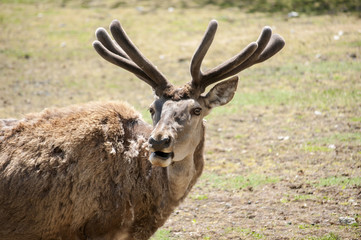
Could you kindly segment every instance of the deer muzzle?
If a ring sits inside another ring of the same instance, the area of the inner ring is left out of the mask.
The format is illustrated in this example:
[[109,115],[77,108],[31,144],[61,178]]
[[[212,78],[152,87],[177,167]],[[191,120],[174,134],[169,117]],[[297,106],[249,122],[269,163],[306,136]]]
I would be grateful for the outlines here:
[[164,137],[153,138],[155,137],[150,137],[148,143],[149,141],[150,150],[151,154],[149,159],[152,164],[157,166],[166,167],[170,164],[174,156],[174,154],[172,150],[173,141],[172,137],[168,136],[162,136]]

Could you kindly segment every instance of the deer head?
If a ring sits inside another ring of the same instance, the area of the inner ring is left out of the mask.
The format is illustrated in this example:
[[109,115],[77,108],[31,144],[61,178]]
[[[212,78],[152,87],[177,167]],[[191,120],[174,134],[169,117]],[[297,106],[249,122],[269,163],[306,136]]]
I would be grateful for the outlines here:
[[[154,127],[149,139],[149,143],[151,151],[150,160],[153,165],[165,167],[174,162],[181,161],[194,152],[203,136],[203,118],[215,107],[227,104],[233,97],[237,88],[238,78],[236,74],[253,65],[264,61],[271,57],[283,48],[285,43],[282,37],[272,32],[270,27],[264,27],[257,41],[251,43],[238,54],[221,64],[204,72],[201,69],[202,62],[214,38],[218,24],[216,20],[211,21],[199,46],[195,52],[191,61],[190,69],[192,80],[183,86],[178,88],[172,85],[166,78],[137,48],[128,37],[118,21],[114,20],[109,27],[114,39],[115,43],[104,28],[98,28],[96,32],[97,41],[93,43],[95,50],[106,60],[134,74],[153,88],[156,98],[150,107]],[[204,93],[208,86],[221,81],[205,94]],[[228,80],[220,81],[228,78]]]

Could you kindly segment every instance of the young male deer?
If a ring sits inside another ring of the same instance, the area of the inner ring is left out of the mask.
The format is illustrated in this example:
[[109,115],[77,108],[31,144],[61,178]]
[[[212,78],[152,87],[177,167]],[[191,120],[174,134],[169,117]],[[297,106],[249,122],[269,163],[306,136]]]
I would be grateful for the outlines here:
[[[171,213],[187,195],[202,172],[204,163],[203,156],[205,129],[202,119],[210,112],[212,108],[226,104],[231,100],[236,90],[238,77],[234,75],[254,64],[264,61],[278,52],[284,45],[284,40],[278,35],[273,35],[269,27],[264,28],[258,40],[250,44],[237,55],[216,67],[205,72],[201,72],[201,65],[214,37],[218,23],[212,19],[202,40],[191,61],[191,81],[180,88],[174,87],[157,68],[146,59],[130,40],[116,19],[109,26],[116,43],[112,41],[105,29],[99,28],[96,32],[97,40],[92,44],[97,52],[105,59],[133,73],[153,88],[156,98],[150,107],[153,123],[153,127],[144,122],[140,117],[129,105],[120,102],[94,103],[60,109],[47,109],[40,113],[28,115],[22,120],[2,121],[2,128],[0,132],[0,239],[148,239],[164,223]],[[207,94],[203,94],[208,86],[229,77],[232,77],[215,85]]]

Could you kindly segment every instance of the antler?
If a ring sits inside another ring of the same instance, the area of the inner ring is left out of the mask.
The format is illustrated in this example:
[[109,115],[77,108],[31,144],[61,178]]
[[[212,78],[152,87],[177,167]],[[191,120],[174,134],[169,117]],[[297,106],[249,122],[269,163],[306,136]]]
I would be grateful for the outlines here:
[[192,80],[191,85],[192,87],[198,95],[204,92],[206,87],[216,82],[234,75],[251,66],[257,63],[263,62],[274,55],[284,47],[285,43],[284,39],[280,36],[276,34],[272,35],[272,31],[270,27],[264,27],[257,41],[251,43],[238,54],[218,66],[203,73],[201,70],[201,64],[214,38],[218,24],[216,20],[212,20],[210,23],[200,44],[193,56],[190,69]]
[[124,30],[121,26],[118,20],[113,20],[110,26],[110,30],[115,41],[114,43],[107,32],[104,28],[98,28],[96,31],[97,40],[93,42],[93,46],[98,53],[100,55],[106,60],[135,74],[139,78],[144,81],[152,87],[157,95],[160,96],[166,88],[172,86],[165,77],[137,48],[129,38]]
[[[229,77],[233,76],[247,68],[253,65],[264,61],[273,56],[284,47],[285,43],[284,39],[280,36],[272,33],[271,27],[264,27],[257,41],[251,43],[238,54],[221,64],[205,72],[201,72],[201,64],[214,38],[218,24],[216,20],[212,20],[209,25],[201,42],[194,54],[191,63],[190,71],[192,76],[191,87],[194,95],[198,96],[205,91],[206,87],[214,83]],[[96,36],[98,40],[93,42],[94,48],[104,59],[133,73],[139,78],[149,84],[154,90],[157,96],[161,96],[166,89],[173,86],[165,77],[136,47],[129,38],[117,19],[110,24],[110,30],[114,38],[115,43],[104,28],[98,28],[96,31]]]

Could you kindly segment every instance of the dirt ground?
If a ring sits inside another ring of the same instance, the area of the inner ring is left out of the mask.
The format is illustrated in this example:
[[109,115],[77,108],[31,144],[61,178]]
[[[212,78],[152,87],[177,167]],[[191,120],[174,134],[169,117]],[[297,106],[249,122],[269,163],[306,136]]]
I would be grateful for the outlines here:
[[[360,131],[360,125],[347,123],[347,111],[343,117],[335,117],[332,113],[317,115],[311,110],[304,119],[298,119],[298,113],[291,110],[286,106],[278,108],[276,113],[265,108],[249,110],[240,117],[232,117],[228,120],[217,121],[208,131],[207,149],[215,153],[207,156],[206,172],[231,173],[230,178],[237,176],[249,176],[249,172],[277,179],[256,187],[248,186],[238,189],[220,189],[216,186],[211,186],[207,184],[210,179],[202,178],[189,197],[167,222],[165,228],[170,230],[171,236],[177,239],[339,239],[361,239],[360,227],[343,225],[339,221],[339,217],[359,217],[360,211],[361,187],[359,183],[353,184],[348,181],[354,176],[359,176],[361,169],[361,161],[359,153],[361,149],[359,142],[355,144],[339,143],[335,147],[329,146],[332,150],[324,152],[309,152],[302,150],[302,145],[311,139],[320,139],[332,131],[346,132],[351,131]],[[333,183],[321,185],[315,185],[320,179],[329,177],[342,178],[339,184]],[[235,140],[230,137],[236,133],[241,134],[243,138]],[[224,135],[224,140],[219,139],[219,131]],[[225,121],[228,127],[222,126]],[[223,144],[224,148],[217,148]],[[321,132],[315,129],[322,128]]]
[[204,63],[207,67],[216,65],[234,55],[250,42],[256,40],[262,26],[269,25],[286,39],[286,48],[269,61],[241,73],[237,93],[233,101],[225,107],[215,109],[207,119],[206,164],[203,174],[187,198],[152,239],[356,239],[361,239],[361,30],[361,19],[347,15],[331,16],[301,16],[295,19],[289,19],[283,15],[251,14],[235,9],[221,9],[210,7],[199,9],[151,9],[136,7],[95,8],[65,7],[50,3],[18,4],[7,2],[1,5],[0,18],[0,118],[20,118],[27,113],[41,110],[46,107],[63,106],[97,100],[127,100],[139,110],[149,120],[147,109],[153,98],[149,88],[135,77],[107,63],[97,55],[91,46],[96,28],[100,26],[106,27],[115,17],[124,24],[129,35],[145,54],[176,84],[183,84],[189,80],[189,61],[210,19],[217,18],[220,24],[219,32]]

